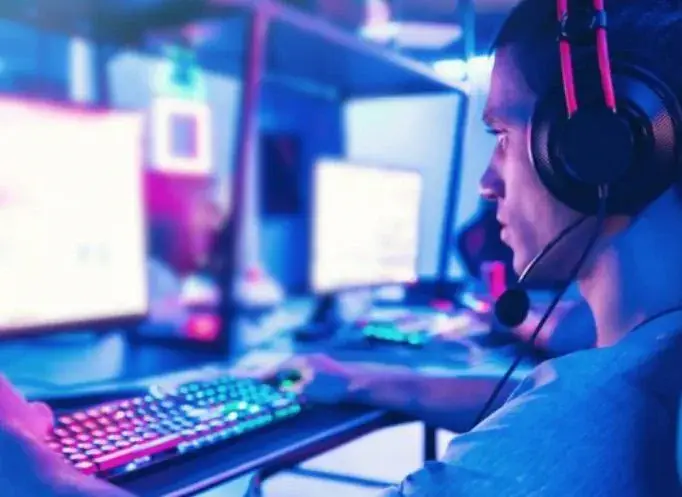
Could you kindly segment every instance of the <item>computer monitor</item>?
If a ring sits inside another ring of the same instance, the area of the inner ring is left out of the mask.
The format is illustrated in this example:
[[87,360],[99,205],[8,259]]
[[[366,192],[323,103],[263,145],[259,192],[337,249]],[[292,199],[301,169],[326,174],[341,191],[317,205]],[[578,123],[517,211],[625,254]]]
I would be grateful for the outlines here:
[[407,284],[417,281],[420,231],[420,211],[422,200],[422,177],[418,172],[399,168],[388,168],[324,158],[316,164],[314,175],[313,235],[311,280],[313,290],[319,294],[326,294],[348,289],[395,284]]
[[29,100],[0,97],[0,335],[83,325],[142,317],[146,314],[148,299],[145,256],[146,240],[142,195],[141,152],[143,124],[139,114],[97,110],[89,110]]

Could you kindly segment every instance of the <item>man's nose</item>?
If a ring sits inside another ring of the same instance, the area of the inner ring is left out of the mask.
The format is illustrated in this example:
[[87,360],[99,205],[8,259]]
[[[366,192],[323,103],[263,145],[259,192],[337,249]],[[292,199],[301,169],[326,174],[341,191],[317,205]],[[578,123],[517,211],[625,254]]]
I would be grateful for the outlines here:
[[503,197],[504,193],[504,185],[499,175],[492,166],[489,166],[484,173],[479,183],[479,193],[482,198],[489,201],[496,201]]

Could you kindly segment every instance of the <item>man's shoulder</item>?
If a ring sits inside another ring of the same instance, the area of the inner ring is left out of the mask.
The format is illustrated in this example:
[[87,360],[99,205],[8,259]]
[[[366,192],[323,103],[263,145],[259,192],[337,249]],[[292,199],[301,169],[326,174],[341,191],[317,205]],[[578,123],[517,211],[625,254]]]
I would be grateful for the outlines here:
[[682,392],[682,371],[678,364],[682,356],[682,330],[671,329],[630,335],[614,346],[577,352],[549,361],[537,368],[530,377],[537,386],[553,382],[565,390],[578,390],[590,395],[604,395],[605,391],[614,392],[608,395],[637,396],[659,396],[667,392]]
[[[621,491],[651,478],[654,485],[660,483],[659,477],[653,478],[648,466],[623,475],[623,467],[632,467],[644,454],[660,468],[665,468],[665,481],[669,483],[672,472],[674,428],[668,421],[668,414],[647,389],[631,382],[623,371],[629,371],[630,365],[610,368],[599,368],[590,360],[601,361],[600,350],[546,362],[535,371],[536,382],[508,402],[469,433],[455,437],[449,447],[445,461],[460,468],[485,471],[494,479],[501,481],[518,479],[510,488],[519,488],[518,495],[542,488],[548,491],[547,495],[558,495],[573,485],[575,490],[563,495],[595,495],[604,488],[615,491],[607,495],[632,495]],[[602,465],[591,465],[585,461],[602,461]]]
[[403,485],[418,486],[420,491],[408,492],[398,489],[386,495],[481,495],[523,496],[528,495],[617,495],[621,496],[676,495],[678,483],[675,467],[675,428],[658,390],[658,378],[664,377],[671,353],[679,346],[675,340],[664,342],[655,337],[639,337],[611,348],[582,351],[545,362],[536,369],[513,398],[470,432],[454,438],[441,465],[421,470]]

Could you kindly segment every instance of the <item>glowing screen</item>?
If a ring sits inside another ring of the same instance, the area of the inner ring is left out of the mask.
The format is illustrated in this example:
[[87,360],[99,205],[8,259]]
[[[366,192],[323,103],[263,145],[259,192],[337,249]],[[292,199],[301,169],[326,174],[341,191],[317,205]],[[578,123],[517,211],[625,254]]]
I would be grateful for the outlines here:
[[0,331],[4,331],[140,315],[147,312],[146,249],[142,181],[142,120],[138,114],[79,110],[49,104],[0,98]]

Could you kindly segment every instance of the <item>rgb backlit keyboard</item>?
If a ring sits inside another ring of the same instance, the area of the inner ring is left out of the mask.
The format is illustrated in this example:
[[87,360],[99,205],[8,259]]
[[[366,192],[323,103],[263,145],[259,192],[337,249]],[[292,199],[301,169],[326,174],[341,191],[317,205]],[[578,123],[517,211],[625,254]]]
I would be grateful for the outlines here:
[[109,477],[134,471],[170,458],[209,447],[298,414],[303,408],[303,399],[291,392],[285,392],[258,380],[229,377],[222,377],[214,380],[188,383],[171,389],[151,388],[148,395],[106,403],[87,410],[60,416],[48,443],[83,473]]

